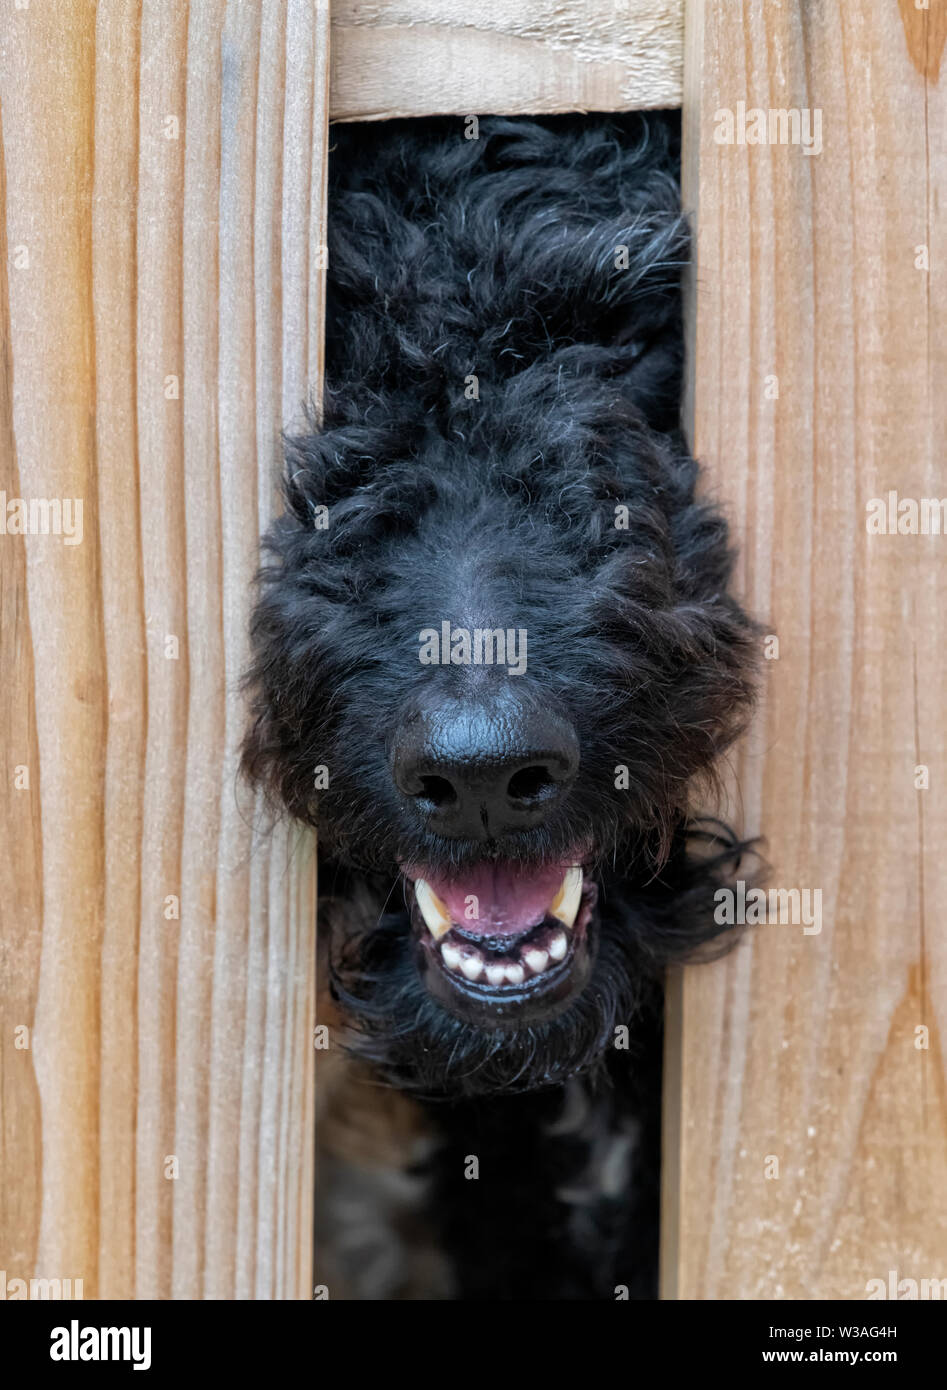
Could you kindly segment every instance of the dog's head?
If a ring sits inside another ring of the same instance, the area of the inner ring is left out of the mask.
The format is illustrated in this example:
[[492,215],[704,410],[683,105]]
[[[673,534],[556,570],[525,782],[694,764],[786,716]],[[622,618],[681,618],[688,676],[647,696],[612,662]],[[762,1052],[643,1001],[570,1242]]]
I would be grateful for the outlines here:
[[[543,262],[550,221],[537,215],[535,246],[497,247],[485,260],[506,265],[503,293],[536,311],[534,326],[497,328],[492,368],[473,373],[462,324],[441,342],[430,315],[448,320],[471,286],[454,282],[445,249],[439,285],[429,259],[411,277],[411,239],[395,230],[390,283],[407,283],[386,320],[365,277],[386,275],[382,242],[367,256],[374,205],[359,203],[359,232],[334,247],[337,356],[354,364],[329,393],[323,425],[289,443],[285,514],[274,527],[253,627],[255,720],[246,745],[245,766],[291,814],[318,827],[322,853],[378,888],[369,920],[341,913],[336,954],[337,988],[380,1060],[406,1082],[473,1089],[556,1080],[590,1061],[628,1018],[643,980],[716,929],[692,909],[733,849],[718,844],[699,871],[686,851],[688,799],[744,723],[751,692],[752,626],[727,590],[731,560],[722,517],[694,496],[697,467],[678,436],[651,428],[680,366],[672,277],[687,237],[662,183],[663,213],[581,234],[581,253],[560,238]],[[610,251],[621,236],[632,246],[632,279],[615,271]],[[600,345],[605,311],[638,329]],[[566,346],[550,356],[545,338],[558,314]]]
[[[723,521],[693,496],[696,467],[691,459],[626,411],[580,419],[574,392],[558,410],[554,382],[540,382],[535,396],[520,383],[508,395],[505,448],[481,453],[476,422],[456,445],[434,440],[418,458],[378,460],[380,439],[343,440],[330,429],[293,445],[289,509],[271,535],[275,564],[267,570],[254,624],[256,720],[247,745],[247,764],[293,815],[318,827],[324,855],[378,877],[389,891],[382,936],[398,956],[396,990],[391,959],[360,967],[415,1017],[421,989],[427,1008],[492,1034],[529,1033],[626,988],[617,978],[680,945],[684,925],[665,921],[659,941],[640,910],[649,891],[658,903],[661,876],[680,840],[694,781],[710,771],[743,722],[750,693],[751,626],[727,591],[729,560]],[[635,881],[643,894],[619,928],[618,961],[602,955],[602,914]],[[625,960],[632,947],[643,956],[636,966]]]

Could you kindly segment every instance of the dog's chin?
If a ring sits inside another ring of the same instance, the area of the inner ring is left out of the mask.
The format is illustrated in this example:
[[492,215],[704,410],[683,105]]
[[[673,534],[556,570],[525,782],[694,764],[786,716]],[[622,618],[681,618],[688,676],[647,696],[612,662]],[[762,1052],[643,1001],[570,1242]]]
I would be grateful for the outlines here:
[[530,866],[487,860],[446,879],[422,864],[403,865],[406,901],[409,905],[414,959],[424,987],[435,1002],[457,1019],[479,1028],[508,1031],[544,1024],[566,1011],[588,984],[595,961],[597,884],[584,873],[578,854],[558,863]]

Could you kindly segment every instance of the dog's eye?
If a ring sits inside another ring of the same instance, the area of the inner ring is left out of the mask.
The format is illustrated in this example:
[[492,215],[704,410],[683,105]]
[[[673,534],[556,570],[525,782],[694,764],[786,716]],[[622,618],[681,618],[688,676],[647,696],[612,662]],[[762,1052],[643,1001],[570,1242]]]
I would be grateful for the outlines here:
[[331,509],[328,531],[331,553],[339,555],[348,555],[369,546],[377,545],[394,538],[402,538],[416,530],[419,517],[427,504],[426,500],[419,497],[393,497],[379,494],[371,489],[360,489]]

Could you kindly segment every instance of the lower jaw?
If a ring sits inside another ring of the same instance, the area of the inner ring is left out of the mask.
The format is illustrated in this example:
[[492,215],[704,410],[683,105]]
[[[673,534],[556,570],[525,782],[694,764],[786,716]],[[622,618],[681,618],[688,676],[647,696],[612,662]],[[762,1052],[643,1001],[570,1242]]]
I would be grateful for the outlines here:
[[477,1026],[509,1031],[549,1021],[566,1011],[587,985],[592,972],[596,941],[591,909],[583,902],[583,909],[571,932],[569,953],[561,963],[517,987],[507,986],[495,990],[481,984],[473,984],[444,965],[436,944],[425,930],[416,931],[415,942],[420,973],[428,992],[445,1010],[464,1021]]

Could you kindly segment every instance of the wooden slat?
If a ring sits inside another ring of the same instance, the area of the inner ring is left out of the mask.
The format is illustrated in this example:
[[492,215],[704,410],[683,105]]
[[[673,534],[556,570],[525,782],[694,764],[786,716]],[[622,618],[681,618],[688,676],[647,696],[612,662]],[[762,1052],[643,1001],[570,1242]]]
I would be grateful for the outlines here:
[[[78,546],[52,535],[0,536],[0,653],[3,663],[0,895],[1,1267],[12,1278],[82,1278],[85,1297],[309,1297],[311,1280],[314,954],[314,846],[297,831],[266,836],[261,810],[237,783],[236,761],[244,714],[238,690],[258,532],[274,514],[280,428],[293,420],[321,371],[324,212],[328,70],[328,0],[201,0],[103,0],[98,4],[9,7],[0,54],[4,253],[0,267],[0,475],[7,498],[82,498],[84,535]],[[29,1028],[30,1048],[14,1047],[17,1026]],[[15,768],[29,768],[29,788],[16,789]]]
[[434,114],[535,113],[620,110],[681,105],[683,0],[487,0],[468,8],[447,0],[396,0],[392,3],[368,3],[364,0],[335,0],[332,21],[331,119],[365,120]]
[[[738,585],[779,640],[779,659],[765,663],[763,704],[754,734],[736,760],[731,812],[767,838],[774,886],[822,889],[824,926],[820,936],[789,926],[762,926],[724,963],[688,970],[672,995],[669,1027],[663,1275],[664,1296],[690,1298],[864,1298],[871,1279],[943,1277],[947,1240],[947,945],[937,914],[947,892],[947,640],[947,537],[867,534],[866,504],[892,490],[913,499],[944,496],[946,258],[942,211],[947,191],[947,90],[938,77],[945,32],[944,4],[766,5],[688,3],[685,178],[698,229],[693,440],[735,518],[742,555]],[[822,153],[806,156],[797,146],[716,144],[717,112],[748,107],[821,109]],[[914,787],[919,763],[930,767],[930,789]],[[766,398],[769,376],[778,378],[778,399]],[[778,1177],[766,1177],[768,1155],[778,1160]]]

